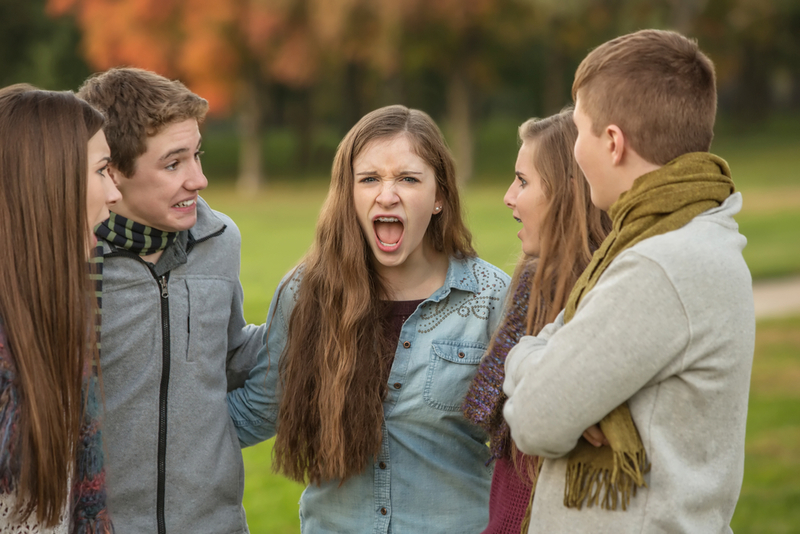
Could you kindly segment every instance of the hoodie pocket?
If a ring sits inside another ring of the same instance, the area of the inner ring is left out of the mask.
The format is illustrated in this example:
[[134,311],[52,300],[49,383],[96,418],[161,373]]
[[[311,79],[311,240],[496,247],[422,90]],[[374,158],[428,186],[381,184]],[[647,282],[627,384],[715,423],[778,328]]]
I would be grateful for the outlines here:
[[447,411],[460,411],[465,396],[486,348],[483,344],[449,340],[432,342],[424,395],[425,402],[432,407]]
[[229,280],[220,278],[193,278],[186,278],[186,286],[188,294],[188,303],[185,321],[187,335],[186,362],[195,362],[207,359],[215,363],[224,362],[227,356],[228,328],[230,322],[232,295],[232,285]]

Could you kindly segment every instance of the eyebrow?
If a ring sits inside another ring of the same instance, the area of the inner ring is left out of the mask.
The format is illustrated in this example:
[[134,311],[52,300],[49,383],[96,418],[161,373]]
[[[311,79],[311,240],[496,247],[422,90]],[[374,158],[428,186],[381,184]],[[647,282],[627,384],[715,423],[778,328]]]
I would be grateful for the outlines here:
[[[189,148],[183,147],[172,150],[161,157],[158,161],[163,161],[168,159],[172,156],[184,153],[189,151]],[[199,141],[195,150],[199,149],[202,143],[202,136]]]
[[[417,174],[419,175],[424,174],[420,171],[415,171],[405,170],[396,174],[395,176],[399,176],[409,174]],[[364,175],[374,175],[379,173],[376,171],[364,171],[366,172],[362,172],[356,173],[357,176]]]
[[104,157],[96,161],[98,162],[94,163],[97,164],[104,162],[108,164],[109,163],[111,163],[111,158],[107,156],[108,157]]
[[515,174],[518,177],[523,177],[526,175],[523,172],[519,171],[515,171],[514,175]]

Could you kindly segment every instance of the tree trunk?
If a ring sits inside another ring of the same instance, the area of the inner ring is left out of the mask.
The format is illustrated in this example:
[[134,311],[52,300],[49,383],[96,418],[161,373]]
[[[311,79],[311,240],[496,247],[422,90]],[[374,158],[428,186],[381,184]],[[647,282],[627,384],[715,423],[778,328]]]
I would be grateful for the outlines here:
[[671,8],[670,13],[669,21],[673,29],[685,35],[691,34],[692,29],[698,16],[706,6],[709,0],[670,0],[669,4]]
[[542,103],[545,117],[557,113],[566,105],[571,103],[565,85],[565,57],[561,50],[560,44],[553,39],[551,45],[546,53],[545,64],[544,82]]
[[471,103],[469,85],[465,75],[462,71],[457,70],[450,75],[447,97],[447,105],[448,125],[451,132],[452,142],[451,146],[456,164],[457,177],[460,183],[467,183],[473,176],[473,160],[474,154],[471,109]]
[[248,196],[258,191],[262,184],[261,127],[260,129],[261,110],[256,83],[251,81],[246,84],[243,94],[237,122],[240,145],[239,160],[239,175],[237,181],[237,189],[241,195]]
[[312,99],[310,93],[310,89],[305,88],[297,90],[298,98],[297,114],[294,122],[295,124],[298,143],[296,157],[297,168],[304,174],[310,167],[310,162],[312,155]]
[[343,132],[347,132],[360,120],[363,114],[363,96],[362,92],[363,76],[362,69],[360,65],[353,61],[347,61],[344,73],[344,77],[342,91],[342,115],[344,122]]

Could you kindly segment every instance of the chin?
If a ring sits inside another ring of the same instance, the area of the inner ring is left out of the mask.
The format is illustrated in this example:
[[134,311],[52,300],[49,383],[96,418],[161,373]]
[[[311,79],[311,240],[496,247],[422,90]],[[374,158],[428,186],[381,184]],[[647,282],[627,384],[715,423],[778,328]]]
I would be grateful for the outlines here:
[[191,229],[196,223],[197,220],[195,216],[192,220],[182,220],[170,225],[166,231],[171,232],[178,232]]
[[535,247],[531,246],[524,246],[522,247],[522,251],[526,256],[533,257],[538,257],[540,254],[540,250],[538,246]]

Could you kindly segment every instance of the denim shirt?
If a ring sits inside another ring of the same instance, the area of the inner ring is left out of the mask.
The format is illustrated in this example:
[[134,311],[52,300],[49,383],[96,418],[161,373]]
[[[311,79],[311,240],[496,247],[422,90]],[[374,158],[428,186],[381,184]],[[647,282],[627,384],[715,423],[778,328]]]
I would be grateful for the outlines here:
[[[362,472],[341,483],[337,480],[308,486],[299,501],[302,533],[430,533],[479,532],[487,525],[491,471],[487,435],[463,416],[460,406],[502,313],[509,278],[503,271],[479,259],[451,259],[444,285],[427,298],[403,324],[388,382],[389,388],[385,401],[380,454]],[[270,306],[265,337],[270,350],[262,347],[257,364],[243,387],[228,394],[229,408],[241,445],[250,446],[275,436],[278,406],[278,362],[286,340],[288,322],[302,275],[296,273],[284,279]]]

